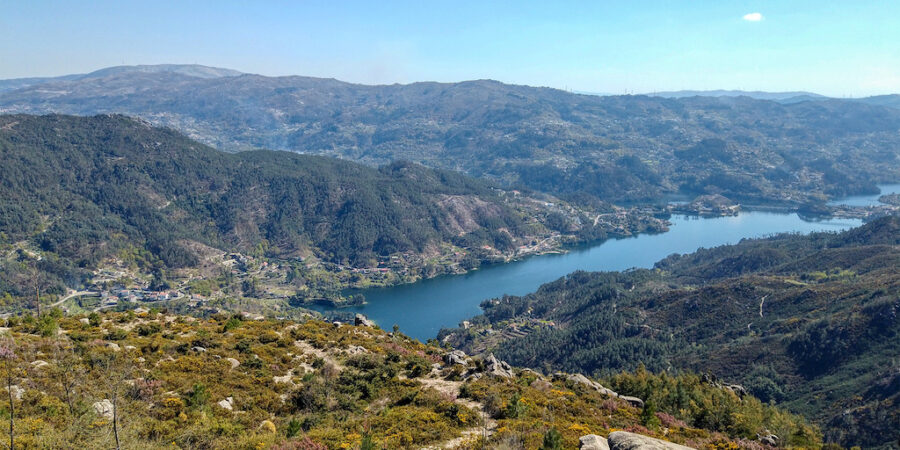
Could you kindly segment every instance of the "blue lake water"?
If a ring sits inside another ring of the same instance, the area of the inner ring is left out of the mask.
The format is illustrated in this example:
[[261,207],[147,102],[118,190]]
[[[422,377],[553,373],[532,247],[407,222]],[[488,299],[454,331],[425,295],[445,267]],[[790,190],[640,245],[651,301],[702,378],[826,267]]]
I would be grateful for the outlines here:
[[[754,238],[785,232],[839,231],[860,225],[860,220],[837,219],[818,221],[806,221],[793,214],[762,212],[743,212],[738,216],[714,218],[703,218],[684,216],[672,216],[673,225],[667,233],[607,241],[594,245],[575,248],[564,254],[541,255],[506,264],[488,266],[464,275],[446,276],[394,287],[362,290],[368,304],[340,310],[363,313],[387,330],[397,323],[403,333],[421,340],[435,337],[442,327],[454,327],[464,320],[481,313],[479,305],[483,300],[504,295],[522,295],[535,291],[540,285],[557,279],[576,270],[605,271],[652,267],[655,262],[673,253],[690,253],[702,247],[706,248],[737,242],[744,238]],[[324,313],[329,307],[316,307]]]
[[834,205],[841,204],[839,205],[862,206],[875,206],[881,204],[877,199],[882,195],[900,193],[900,184],[887,184],[885,185],[878,185],[881,191],[879,194],[871,195],[866,195],[852,196],[841,199],[834,200],[827,203]]

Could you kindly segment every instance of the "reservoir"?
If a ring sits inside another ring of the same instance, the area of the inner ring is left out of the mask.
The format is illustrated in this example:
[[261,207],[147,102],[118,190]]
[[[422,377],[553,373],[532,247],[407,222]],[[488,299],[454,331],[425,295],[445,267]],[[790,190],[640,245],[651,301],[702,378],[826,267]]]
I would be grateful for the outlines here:
[[878,202],[879,196],[896,193],[900,193],[900,184],[888,184],[879,186],[881,193],[873,195],[866,195],[852,196],[827,202],[832,205],[839,204],[853,206],[876,206],[882,203]]
[[[632,268],[650,268],[657,261],[673,253],[689,253],[701,248],[736,243],[745,238],[756,238],[786,232],[808,233],[818,231],[839,231],[860,225],[862,221],[849,219],[836,219],[817,221],[806,221],[794,214],[749,211],[736,216],[707,218],[678,215],[671,218],[672,225],[669,232],[653,235],[640,235],[632,238],[609,240],[596,244],[577,247],[564,254],[540,255],[509,263],[487,266],[463,275],[444,276],[400,286],[361,290],[368,304],[340,310],[365,314],[384,329],[390,330],[395,323],[403,333],[423,341],[435,337],[441,328],[456,327],[462,321],[481,313],[480,304],[484,300],[504,295],[522,295],[535,291],[540,285],[557,279],[577,270],[592,271],[614,271]],[[316,310],[326,312],[332,308],[317,305]]]

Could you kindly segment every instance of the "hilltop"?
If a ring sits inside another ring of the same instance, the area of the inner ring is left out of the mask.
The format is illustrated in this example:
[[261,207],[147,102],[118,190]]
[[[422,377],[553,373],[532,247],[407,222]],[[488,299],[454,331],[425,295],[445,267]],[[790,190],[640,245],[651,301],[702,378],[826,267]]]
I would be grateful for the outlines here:
[[41,114],[50,113],[79,114],[124,113],[179,130],[196,140],[230,151],[264,148],[330,155],[374,165],[405,160],[488,178],[505,187],[525,187],[581,201],[597,198],[608,201],[659,201],[665,194],[720,194],[741,203],[770,204],[793,207],[842,195],[876,192],[876,183],[900,180],[900,160],[897,153],[900,111],[891,107],[834,99],[786,104],[746,97],[697,97],[679,98],[578,95],[555,89],[510,85],[490,80],[381,86],[358,85],[335,80],[297,76],[271,77],[248,74],[208,77],[185,71],[121,69],[86,78],[53,80],[0,93],[0,112]]
[[[740,384],[752,394],[810,418],[824,427],[826,439],[846,446],[889,447],[897,442],[900,423],[897,356],[900,346],[900,217],[887,217],[838,234],[784,235],[667,257],[650,270],[600,273],[577,272],[541,287],[537,292],[521,297],[504,297],[484,302],[484,315],[470,320],[468,329],[442,330],[441,339],[472,353],[493,352],[511,363],[534,368],[552,368],[598,375],[645,366],[654,371],[694,370],[729,383]],[[613,390],[624,385],[612,382]],[[635,395],[653,395],[636,390]]]
[[113,75],[127,73],[131,74],[146,73],[175,73],[198,78],[212,78],[241,75],[242,73],[234,70],[193,64],[162,64],[158,65],[114,66],[83,74],[73,74],[54,77],[35,77],[0,80],[0,92],[9,91],[43,84],[67,81],[73,81],[108,77]]

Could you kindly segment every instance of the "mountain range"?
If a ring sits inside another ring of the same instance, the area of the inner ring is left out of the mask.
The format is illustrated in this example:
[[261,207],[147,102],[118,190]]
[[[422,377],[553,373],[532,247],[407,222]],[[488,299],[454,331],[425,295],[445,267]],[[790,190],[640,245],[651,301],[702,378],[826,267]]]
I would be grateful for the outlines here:
[[828,99],[828,97],[818,94],[804,91],[782,92],[748,91],[738,90],[683,90],[679,91],[666,91],[649,93],[646,95],[669,98],[680,98],[700,96],[703,97],[739,97],[744,96],[755,99],[775,101],[781,103],[795,103],[800,101]]
[[[875,183],[900,180],[899,138],[900,110],[879,104],[829,99],[786,104],[740,96],[666,98],[645,96],[594,96],[482,80],[453,83],[415,83],[407,85],[369,86],[311,77],[268,77],[195,66],[141,66],[105,69],[88,75],[30,82],[0,93],[0,113],[74,114],[123,113],[178,130],[200,141],[226,151],[264,148],[335,156],[374,165],[402,159],[486,178],[506,187],[522,187],[558,194],[570,199],[597,198],[612,201],[657,201],[667,194],[721,194],[743,202],[795,206],[848,194],[877,192]],[[888,99],[872,99],[872,103],[892,104]]]
[[[289,448],[360,447],[373,440],[388,448],[416,448],[482,436],[498,446],[560,448],[593,431],[605,435],[620,428],[700,447],[821,446],[820,432],[795,413],[819,424],[828,442],[888,449],[898,441],[900,377],[895,357],[900,351],[900,218],[887,216],[846,232],[775,236],[664,258],[654,268],[602,273],[575,272],[528,295],[493,298],[482,305],[484,313],[424,344],[376,329],[362,316],[348,323],[280,320],[311,314],[298,308],[330,291],[379,280],[409,281],[441,273],[436,266],[469,269],[518,256],[519,250],[609,237],[607,224],[625,234],[666,229],[656,207],[671,194],[720,194],[752,206],[806,207],[840,195],[877,192],[876,183],[900,180],[900,96],[835,99],[804,92],[680,91],[651,96],[598,96],[487,81],[374,86],[310,77],[269,77],[195,65],[112,67],[87,74],[0,81],[0,302],[15,314],[3,323],[22,345],[11,350],[0,345],[11,405],[25,417],[24,445],[47,446],[66,441],[109,446],[106,395],[124,403],[126,439],[151,448],[169,446],[285,445]],[[75,313],[114,307],[120,312],[63,317],[57,309],[41,314],[42,299]],[[124,312],[137,302],[169,297],[163,311]],[[71,392],[69,375],[87,381]],[[125,380],[136,366],[146,377]],[[608,202],[637,203],[629,210]],[[98,304],[117,294],[121,303]],[[205,320],[172,314],[184,310]]]
[[174,73],[197,78],[213,78],[242,75],[242,73],[235,70],[196,65],[161,64],[159,65],[114,66],[83,74],[73,74],[54,77],[34,77],[0,80],[0,93],[32,86],[58,82],[103,78],[124,73]]

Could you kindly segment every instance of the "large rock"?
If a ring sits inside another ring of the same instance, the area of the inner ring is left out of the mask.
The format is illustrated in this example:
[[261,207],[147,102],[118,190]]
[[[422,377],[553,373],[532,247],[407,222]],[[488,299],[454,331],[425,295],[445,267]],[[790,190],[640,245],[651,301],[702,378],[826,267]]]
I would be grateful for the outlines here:
[[25,389],[22,388],[17,385],[12,385],[10,386],[9,387],[9,391],[13,396],[16,400],[21,400],[24,393],[25,393]]
[[276,384],[294,384],[292,380],[293,378],[292,374],[288,373],[287,375],[281,376],[274,376],[272,381]]
[[485,372],[488,376],[503,378],[513,378],[514,374],[511,366],[505,362],[499,360],[491,353],[486,357],[484,361]]
[[779,439],[777,435],[773,434],[768,430],[761,434],[757,433],[758,440],[762,443],[773,447],[778,446]]
[[584,450],[610,450],[608,442],[606,438],[596,435],[591,434],[591,435],[582,436],[579,440],[580,444],[579,449]]
[[232,397],[227,397],[226,399],[222,400],[217,403],[218,406],[229,411],[232,411],[234,407],[233,402],[234,404],[234,401]]
[[365,315],[361,314],[356,314],[354,320],[354,324],[357,326],[361,326],[374,327],[376,326],[374,322],[368,319]]
[[31,363],[31,364],[34,368],[39,369],[49,366],[49,365],[50,364],[45,361],[41,360],[36,360],[32,362]]
[[466,366],[468,365],[466,360],[467,356],[463,351],[459,350],[454,350],[444,355],[444,361],[446,365],[451,366],[457,365]]
[[619,398],[638,408],[643,409],[644,407],[644,403],[642,399],[636,397],[620,395]]
[[617,393],[603,386],[599,383],[589,379],[585,376],[581,374],[568,374],[570,375],[565,375],[565,379],[575,384],[584,386],[597,391],[605,395],[615,397],[620,397]]
[[104,399],[101,401],[95,402],[92,406],[96,414],[108,420],[112,420],[114,416],[114,407],[112,403],[109,399]]
[[617,431],[612,433],[608,437],[608,442],[610,450],[687,450],[692,448],[677,444],[633,433],[622,431]]
[[749,394],[746,388],[741,385],[735,384],[725,385],[724,388],[733,392],[741,398],[745,397]]

